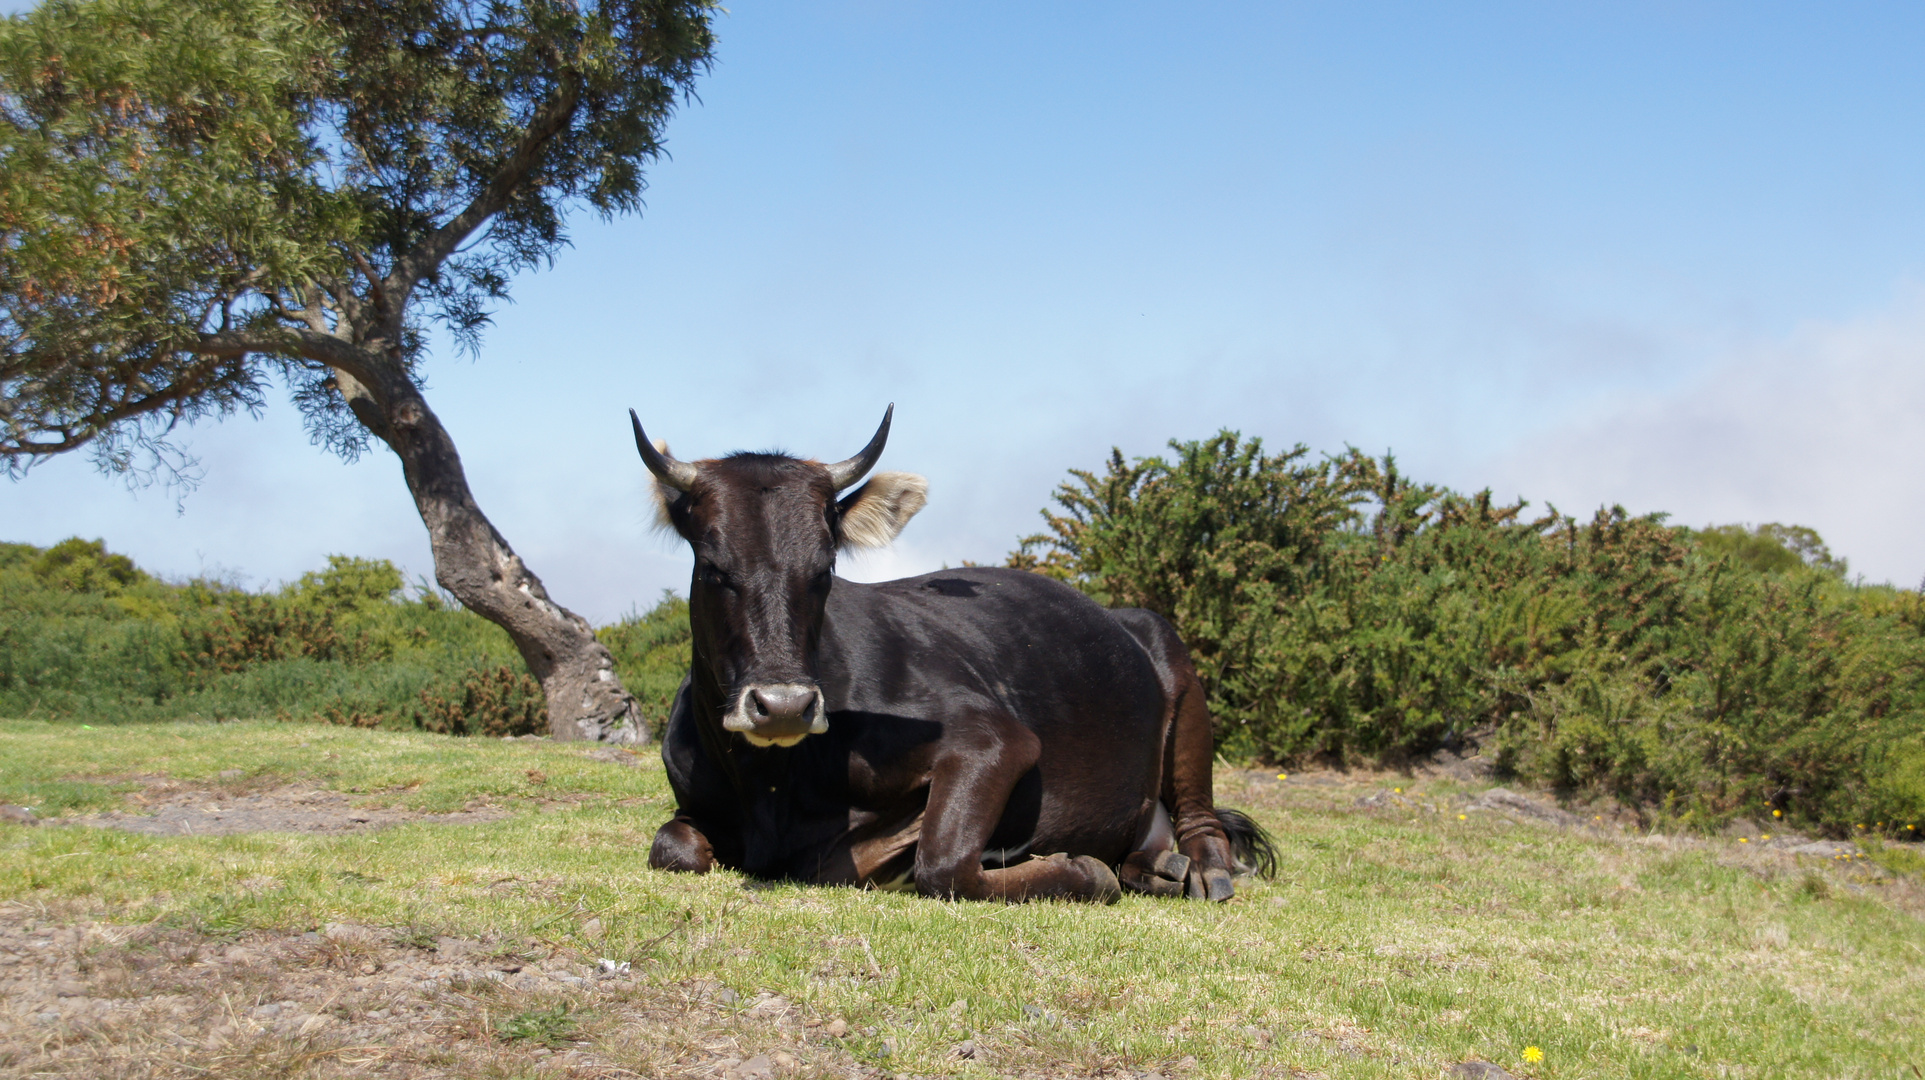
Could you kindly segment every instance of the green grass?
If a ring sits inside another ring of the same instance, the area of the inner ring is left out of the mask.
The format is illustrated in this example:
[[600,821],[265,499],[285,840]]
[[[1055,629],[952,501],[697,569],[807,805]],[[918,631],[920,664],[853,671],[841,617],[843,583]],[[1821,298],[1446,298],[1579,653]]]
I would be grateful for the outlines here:
[[[1358,810],[1343,786],[1225,784],[1224,799],[1249,808],[1281,841],[1283,872],[1220,906],[1129,897],[1116,906],[944,904],[907,895],[748,882],[731,872],[692,877],[648,870],[647,845],[672,805],[658,761],[633,769],[588,759],[583,747],[273,723],[123,725],[112,729],[0,721],[0,798],[54,814],[114,806],[142,775],[256,789],[281,781],[357,792],[363,801],[432,811],[488,802],[513,811],[500,821],[458,827],[414,825],[354,836],[153,837],[76,827],[0,830],[0,899],[125,921],[161,920],[227,935],[258,927],[300,931],[338,921],[511,940],[538,939],[631,963],[651,983],[712,979],[742,994],[778,992],[814,1016],[846,1018],[851,1052],[898,1072],[927,1075],[1062,1074],[1113,1065],[1225,1077],[1299,1068],[1332,1077],[1435,1076],[1443,1064],[1475,1056],[1538,1077],[1897,1076],[1925,1063],[1917,1003],[1925,998],[1925,906],[1914,878],[1740,851],[1735,843],[1554,830],[1470,815]],[[987,1048],[993,1066],[946,1056],[965,1037]],[[522,1039],[551,1038],[557,1018],[528,1017]],[[1444,798],[1449,787],[1406,780],[1411,796]],[[1525,1065],[1524,1047],[1542,1047],[1543,1061]]]

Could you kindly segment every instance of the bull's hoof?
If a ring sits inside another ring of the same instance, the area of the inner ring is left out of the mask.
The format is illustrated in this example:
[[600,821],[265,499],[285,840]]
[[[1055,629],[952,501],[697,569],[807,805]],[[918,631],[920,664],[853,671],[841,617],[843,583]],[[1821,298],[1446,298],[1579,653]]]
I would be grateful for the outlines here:
[[1162,877],[1139,866],[1127,862],[1118,868],[1117,875],[1123,888],[1136,892],[1161,897],[1174,897],[1182,895],[1184,887],[1182,880],[1172,880]]
[[1114,904],[1121,898],[1121,888],[1117,876],[1106,863],[1091,856],[1082,855],[1074,857],[1073,862],[1088,874],[1091,887],[1086,899],[1093,903]]
[[1203,895],[1220,903],[1236,895],[1236,886],[1230,885],[1230,872],[1213,867],[1203,871]]
[[1190,868],[1191,860],[1186,856],[1174,850],[1165,850],[1155,854],[1151,867],[1152,871],[1161,877],[1177,882],[1183,881]]
[[1170,849],[1158,852],[1140,851],[1132,853],[1118,869],[1118,876],[1123,887],[1133,891],[1161,897],[1175,897],[1183,895],[1185,878],[1190,866],[1190,860],[1185,856]]
[[1230,872],[1220,868],[1196,868],[1188,875],[1187,894],[1190,899],[1203,899],[1215,902],[1229,901],[1235,894]]

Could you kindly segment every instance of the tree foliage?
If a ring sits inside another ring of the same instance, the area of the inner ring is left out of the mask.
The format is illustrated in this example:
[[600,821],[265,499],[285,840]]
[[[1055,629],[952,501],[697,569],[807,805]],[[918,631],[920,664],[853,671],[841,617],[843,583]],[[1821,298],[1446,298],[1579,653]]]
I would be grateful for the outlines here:
[[12,469],[88,444],[106,467],[124,470],[182,421],[256,407],[273,376],[290,381],[315,439],[350,458],[365,448],[368,430],[350,421],[348,379],[376,389],[392,377],[418,382],[424,332],[437,321],[471,347],[515,272],[544,263],[565,242],[564,211],[577,202],[605,215],[637,208],[663,124],[708,61],[711,41],[704,0],[500,0],[53,0],[0,26],[0,455]]
[[1507,767],[1569,790],[1609,794],[1658,811],[1708,820],[1775,809],[1826,829],[1925,815],[1925,601],[1915,592],[1851,585],[1815,531],[1797,527],[1684,529],[1608,507],[1585,522],[1553,511],[1527,520],[1524,507],[1408,481],[1392,461],[1351,452],[1312,463],[1301,446],[1279,455],[1227,431],[1207,441],[1171,443],[1172,455],[1128,462],[1114,452],[1103,475],[1078,471],[1057,492],[1048,532],[1026,539],[1010,563],[1062,578],[1110,604],[1145,606],[1171,618],[1198,658],[1226,752],[1282,760],[1312,756],[1400,761],[1481,739]]

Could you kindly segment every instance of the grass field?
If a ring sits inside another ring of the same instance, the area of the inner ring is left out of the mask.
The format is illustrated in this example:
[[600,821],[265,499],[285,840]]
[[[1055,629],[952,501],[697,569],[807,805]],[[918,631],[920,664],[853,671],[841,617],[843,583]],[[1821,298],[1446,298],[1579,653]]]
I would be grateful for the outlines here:
[[[647,844],[672,805],[658,760],[541,741],[470,740],[284,722],[98,727],[0,721],[0,798],[50,818],[140,812],[141,805],[264,805],[318,789],[401,817],[493,808],[464,825],[408,821],[377,831],[154,836],[104,828],[0,825],[0,1073],[117,1075],[1036,1076],[1436,1076],[1450,1063],[1479,1058],[1529,1077],[1918,1077],[1925,1068],[1925,900],[1912,844],[1846,860],[1796,856],[1759,836],[1695,839],[1643,835],[1603,824],[1563,829],[1466,807],[1479,785],[1435,776],[1222,773],[1219,800],[1248,809],[1279,838],[1282,871],[1220,906],[1128,896],[1115,907],[949,904],[902,895],[663,874],[646,868]],[[599,958],[630,964],[626,973],[594,978]],[[263,1014],[285,998],[298,1030]]]

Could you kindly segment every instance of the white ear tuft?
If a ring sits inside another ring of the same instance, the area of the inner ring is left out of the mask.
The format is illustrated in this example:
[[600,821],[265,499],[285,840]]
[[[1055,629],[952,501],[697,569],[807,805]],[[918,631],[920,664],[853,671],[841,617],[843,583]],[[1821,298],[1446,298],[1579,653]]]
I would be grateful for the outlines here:
[[882,472],[874,475],[851,495],[841,500],[842,522],[842,545],[846,548],[869,548],[886,546],[895,539],[913,516],[926,505],[928,484],[923,476],[901,472]]
[[[655,526],[660,529],[673,531],[673,525],[669,512],[669,506],[680,492],[652,478],[651,488],[655,499]],[[657,451],[665,456],[669,456],[668,445],[665,440],[659,438],[651,440]]]

